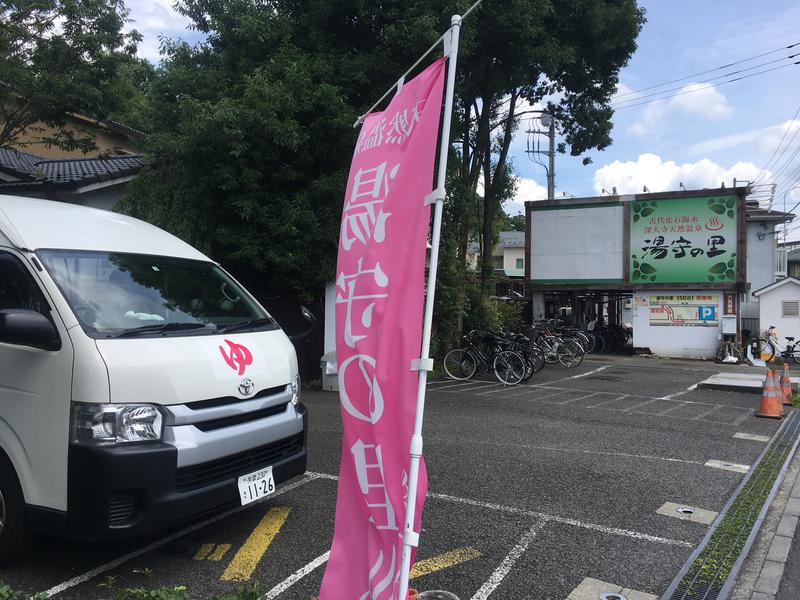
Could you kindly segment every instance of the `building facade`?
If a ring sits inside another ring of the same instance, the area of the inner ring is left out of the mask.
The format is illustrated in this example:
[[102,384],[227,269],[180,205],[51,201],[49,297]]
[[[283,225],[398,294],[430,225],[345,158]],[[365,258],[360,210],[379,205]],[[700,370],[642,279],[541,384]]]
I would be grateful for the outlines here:
[[[747,188],[721,189],[534,202],[526,202],[526,278],[531,295],[533,318],[560,317],[581,328],[598,317],[610,324],[627,324],[633,327],[633,345],[638,351],[673,357],[702,358],[713,357],[725,335],[741,338],[745,324],[757,328],[757,301],[750,294],[757,284],[774,282],[776,259],[775,225],[793,217],[746,203]],[[742,320],[743,310],[748,311],[750,322]]]

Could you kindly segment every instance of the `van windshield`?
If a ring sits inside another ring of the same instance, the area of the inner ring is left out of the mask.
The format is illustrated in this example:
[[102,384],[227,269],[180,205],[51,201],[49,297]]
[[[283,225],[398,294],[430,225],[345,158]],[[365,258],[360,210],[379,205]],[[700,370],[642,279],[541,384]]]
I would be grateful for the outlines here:
[[176,335],[189,335],[222,333],[228,330],[244,331],[278,329],[277,325],[249,296],[235,281],[213,263],[162,256],[81,251],[46,250],[37,253],[87,333],[95,338]]

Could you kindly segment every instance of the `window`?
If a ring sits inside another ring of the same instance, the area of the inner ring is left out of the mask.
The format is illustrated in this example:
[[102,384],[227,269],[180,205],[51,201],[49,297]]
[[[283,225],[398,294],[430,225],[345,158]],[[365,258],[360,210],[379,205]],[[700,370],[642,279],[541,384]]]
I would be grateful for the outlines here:
[[523,269],[524,267],[524,259],[520,258],[517,258],[516,261],[516,269]]
[[169,331],[176,335],[213,334],[235,325],[243,326],[256,321],[259,330],[277,329],[277,325],[250,297],[239,285],[213,263],[162,256],[84,251],[39,250],[39,256],[88,334],[93,337],[115,337],[132,332],[160,336]]
[[48,316],[49,308],[38,288],[35,284],[27,270],[17,258],[8,254],[0,253],[0,310],[11,309],[19,309],[32,310]]
[[800,301],[782,301],[782,317],[795,317],[800,316]]

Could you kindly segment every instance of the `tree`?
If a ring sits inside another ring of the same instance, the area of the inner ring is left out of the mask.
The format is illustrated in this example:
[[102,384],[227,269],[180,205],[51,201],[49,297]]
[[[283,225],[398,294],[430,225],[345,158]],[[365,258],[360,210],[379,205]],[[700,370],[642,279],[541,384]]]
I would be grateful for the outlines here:
[[[531,110],[530,106],[545,100],[566,142],[558,150],[578,156],[593,148],[602,149],[610,144],[612,110],[609,101],[617,86],[619,72],[636,49],[636,39],[644,21],[644,12],[634,0],[508,0],[481,6],[470,19],[480,26],[464,26],[464,53],[460,56],[459,107],[456,130],[459,141],[457,172],[464,190],[475,190],[481,177],[484,191],[481,238],[483,248],[493,247],[493,227],[503,199],[507,197],[508,179],[514,173],[508,152],[521,118]],[[482,287],[488,292],[493,271],[489,261],[484,261],[481,276]],[[461,256],[466,253],[468,225],[462,223]]]
[[181,43],[166,43],[163,62],[146,90],[154,119],[147,144],[148,164],[138,178],[132,182],[120,209],[164,227],[218,260],[259,295],[290,291],[307,298],[318,295],[325,283],[333,278],[342,198],[355,133],[351,126],[356,114],[343,100],[338,87],[326,82],[327,63],[282,41],[287,23],[261,3],[232,0],[213,2],[186,1],[180,7],[208,37],[206,42],[194,47]]
[[[92,139],[63,128],[67,112],[80,112],[103,116],[112,110],[114,95],[107,93],[121,55],[134,55],[140,37],[137,32],[123,33],[122,29],[128,13],[121,0],[0,0],[0,148],[17,144],[24,133],[40,134],[40,141],[69,149],[91,150],[95,147]],[[55,134],[45,135],[40,123],[54,128]]]

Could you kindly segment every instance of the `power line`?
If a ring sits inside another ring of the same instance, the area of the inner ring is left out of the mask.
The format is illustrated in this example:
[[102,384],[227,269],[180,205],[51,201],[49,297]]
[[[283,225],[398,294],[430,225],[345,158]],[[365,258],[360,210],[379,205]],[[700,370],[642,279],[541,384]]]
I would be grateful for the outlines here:
[[[755,181],[757,182],[761,177],[769,169],[776,154],[781,147],[790,129],[795,125],[798,114],[800,114],[800,107],[799,105],[791,120],[791,125],[785,130],[781,139],[765,165],[761,170],[761,171],[756,177]],[[791,144],[798,131],[800,131],[800,127],[797,127],[793,136],[781,153],[781,157]],[[776,160],[780,160],[780,155]]]
[[733,66],[772,54],[781,51],[790,49],[796,46],[800,45],[800,41],[787,46],[778,48],[770,51],[724,65],[715,68],[700,72],[680,78],[643,88],[637,91],[632,91],[617,95],[617,98],[635,94],[652,89],[685,80],[716,71],[726,69]]
[[796,62],[768,69],[729,80],[696,88],[661,98],[639,102],[622,106],[616,107],[612,105],[615,111],[634,107],[660,100],[666,100],[680,96],[698,92],[703,90],[720,86],[750,78],[755,76],[800,64],[800,60]]
[[[694,82],[688,85],[705,83],[724,78],[779,62],[786,60],[790,60],[800,55],[796,53],[792,55],[769,61],[727,73],[703,80]],[[615,100],[610,104],[613,106],[618,106],[623,104],[657,96],[670,92],[685,89],[685,85],[655,92],[641,96],[637,96],[628,100],[619,101]]]

